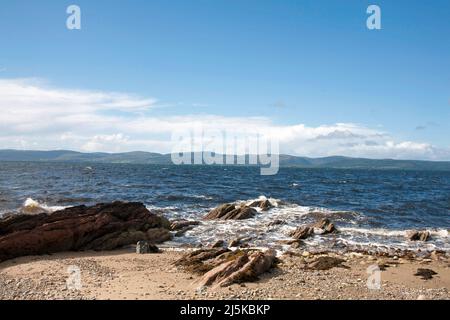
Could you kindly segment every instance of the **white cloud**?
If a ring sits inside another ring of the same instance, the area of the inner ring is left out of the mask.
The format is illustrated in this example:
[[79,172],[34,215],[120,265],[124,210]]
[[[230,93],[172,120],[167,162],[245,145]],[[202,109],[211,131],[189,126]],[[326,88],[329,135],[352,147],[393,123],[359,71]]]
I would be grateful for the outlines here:
[[63,89],[51,87],[40,81],[25,79],[0,79],[0,148],[35,149],[70,149],[84,151],[122,152],[138,150],[160,152],[171,152],[171,133],[177,130],[187,130],[201,127],[207,130],[229,130],[237,133],[262,132],[268,137],[276,137],[280,143],[280,152],[315,157],[322,156],[343,155],[356,157],[449,160],[450,154],[448,150],[438,149],[429,144],[410,141],[397,141],[389,133],[352,123],[341,123],[313,127],[302,124],[281,126],[264,117],[228,117],[216,115],[192,115],[157,117],[149,116],[145,111],[156,107],[156,100],[125,93]]

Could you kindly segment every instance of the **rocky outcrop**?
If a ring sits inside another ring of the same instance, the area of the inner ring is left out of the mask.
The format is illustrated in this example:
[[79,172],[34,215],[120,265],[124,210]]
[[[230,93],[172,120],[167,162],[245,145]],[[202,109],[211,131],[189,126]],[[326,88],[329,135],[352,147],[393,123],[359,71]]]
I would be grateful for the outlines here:
[[258,251],[253,253],[245,253],[241,255],[236,255],[236,258],[222,263],[217,266],[205,274],[199,281],[199,286],[211,286],[213,285],[222,287],[226,287],[236,283],[250,282],[258,280],[258,276],[269,270],[275,262],[275,250],[269,250],[265,252]]
[[407,238],[411,241],[428,241],[430,238],[430,232],[428,231],[418,231],[414,230],[407,233]]
[[233,204],[224,204],[209,212],[204,218],[206,220],[239,220],[248,219],[253,217],[258,213],[255,209],[251,207],[243,205],[244,206],[240,206]]
[[275,251],[271,250],[264,252],[260,251],[242,250],[230,251],[226,249],[210,249],[208,250],[200,250],[186,255],[176,262],[175,265],[182,266],[189,271],[204,275],[198,282],[198,286],[217,286],[226,287],[236,283],[248,282],[257,280],[260,275],[271,269],[276,261]]
[[108,204],[99,204],[91,207],[81,206],[69,208],[49,214],[45,213],[33,215],[16,215],[0,220],[0,262],[17,257],[29,255],[37,255],[67,251],[99,250],[112,250],[126,245],[135,244],[139,241],[147,241],[151,243],[159,243],[169,240],[171,236],[169,229],[170,225],[167,219],[150,213],[142,203],[133,203],[115,202]]
[[298,227],[296,230],[290,233],[290,236],[298,240],[305,239],[315,234],[327,234],[332,233],[336,231],[336,229],[333,223],[332,223],[327,219],[322,219],[315,223],[315,224]]

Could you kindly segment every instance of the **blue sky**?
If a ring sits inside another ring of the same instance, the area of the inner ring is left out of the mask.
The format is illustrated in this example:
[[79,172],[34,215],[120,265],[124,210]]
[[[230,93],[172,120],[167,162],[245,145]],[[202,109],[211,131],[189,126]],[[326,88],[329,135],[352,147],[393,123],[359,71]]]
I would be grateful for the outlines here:
[[[2,40],[0,55],[0,77],[4,92],[15,92],[0,102],[4,114],[0,134],[0,148],[54,149],[68,148],[86,151],[123,151],[135,150],[167,151],[166,141],[170,123],[185,124],[201,118],[205,123],[240,124],[279,130],[283,133],[282,151],[313,156],[340,154],[355,156],[450,160],[450,18],[450,2],[446,0],[420,1],[380,1],[220,0],[44,1],[3,0],[0,6],[0,33]],[[366,28],[366,10],[369,4],[379,4],[382,14],[382,30],[371,31]],[[67,15],[65,11],[70,4],[80,5],[82,15],[82,30],[68,30],[65,26]],[[83,114],[69,111],[72,122],[63,114],[47,109],[48,105],[61,103],[74,96],[85,97],[70,104],[71,108],[86,110]],[[98,108],[105,103],[92,96],[93,91],[114,105],[129,103],[148,106],[136,108]],[[78,122],[90,115],[99,122],[98,130],[78,130]],[[55,126],[33,124],[44,120],[57,122]],[[152,130],[130,130],[137,123]],[[26,115],[25,120],[17,120],[17,112]],[[121,119],[129,125],[115,126]]]

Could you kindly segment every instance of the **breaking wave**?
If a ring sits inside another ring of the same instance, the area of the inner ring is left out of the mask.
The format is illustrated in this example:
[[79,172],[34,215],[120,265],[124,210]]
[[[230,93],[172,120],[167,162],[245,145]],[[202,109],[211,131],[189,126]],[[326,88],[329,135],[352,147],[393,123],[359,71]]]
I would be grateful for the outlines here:
[[31,198],[27,198],[20,209],[20,213],[31,215],[33,215],[43,213],[52,213],[59,210],[62,210],[67,207],[61,206],[48,206],[47,204],[43,203],[42,203]]

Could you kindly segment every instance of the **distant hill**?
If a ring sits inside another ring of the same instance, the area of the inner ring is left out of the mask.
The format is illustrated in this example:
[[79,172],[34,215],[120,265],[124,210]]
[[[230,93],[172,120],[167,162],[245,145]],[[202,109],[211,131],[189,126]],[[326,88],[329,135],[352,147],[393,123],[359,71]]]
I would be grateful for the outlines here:
[[[84,153],[67,150],[43,151],[13,150],[0,150],[0,161],[39,161],[75,162],[119,163],[142,164],[162,164],[167,165],[172,163],[170,154],[164,154],[145,152],[107,153]],[[450,161],[429,161],[407,160],[377,159],[354,158],[338,156],[318,158],[311,158],[288,155],[280,155],[280,166],[285,167],[320,168],[365,169],[384,169],[421,170],[450,171]]]

